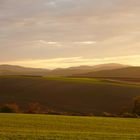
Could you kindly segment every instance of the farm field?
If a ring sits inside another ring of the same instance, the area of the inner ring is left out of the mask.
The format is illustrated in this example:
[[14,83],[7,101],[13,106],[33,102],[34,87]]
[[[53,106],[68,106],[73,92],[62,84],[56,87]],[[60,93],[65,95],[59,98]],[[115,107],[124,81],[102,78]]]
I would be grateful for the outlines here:
[[17,114],[0,114],[0,140],[139,140],[140,138],[140,123],[139,119],[114,118],[91,117],[78,117],[62,116],[40,115]]
[[103,112],[118,113],[121,111],[122,107],[126,106],[131,112],[133,105],[133,100],[136,96],[140,96],[140,85],[136,84],[130,84],[126,83],[114,82],[107,80],[95,78],[75,78],[53,77],[42,77],[22,76],[0,76],[0,103],[2,104],[15,102],[20,106],[24,108],[30,103],[37,102],[46,107],[48,107],[57,111],[62,112],[81,114],[91,113],[95,115],[102,115]]

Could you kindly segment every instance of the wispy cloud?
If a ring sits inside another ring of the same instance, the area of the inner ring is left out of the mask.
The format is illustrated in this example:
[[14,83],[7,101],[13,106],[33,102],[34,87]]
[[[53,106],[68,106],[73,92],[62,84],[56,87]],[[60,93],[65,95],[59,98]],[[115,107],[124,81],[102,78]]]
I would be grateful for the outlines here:
[[39,41],[34,41],[35,43],[39,43],[47,45],[57,45],[61,43],[58,42],[50,41],[38,40]]
[[87,41],[77,42],[79,41],[75,42],[71,41],[72,42],[68,42],[64,41],[66,42],[53,41],[39,40],[35,40],[37,41],[33,41],[29,42],[30,45],[34,47],[43,47],[52,48],[53,46],[53,50],[55,48],[62,48],[75,47],[80,45],[85,46],[85,47],[89,45],[93,45],[97,43],[96,41]]
[[76,44],[88,45],[92,45],[98,43],[95,41],[83,41],[81,42],[73,42]]

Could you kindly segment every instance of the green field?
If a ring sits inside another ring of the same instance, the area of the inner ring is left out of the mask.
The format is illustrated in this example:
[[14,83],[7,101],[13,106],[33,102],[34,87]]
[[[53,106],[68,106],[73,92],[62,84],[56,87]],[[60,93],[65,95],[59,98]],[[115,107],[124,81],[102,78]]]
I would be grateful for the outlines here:
[[140,120],[138,119],[113,118],[91,117],[80,117],[60,116],[38,115],[15,114],[0,114],[0,140],[139,140],[140,138]]

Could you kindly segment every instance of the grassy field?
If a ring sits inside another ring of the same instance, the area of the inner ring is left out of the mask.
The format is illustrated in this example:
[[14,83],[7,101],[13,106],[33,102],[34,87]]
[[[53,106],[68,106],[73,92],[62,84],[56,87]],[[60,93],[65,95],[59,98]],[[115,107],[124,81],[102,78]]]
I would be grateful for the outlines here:
[[140,120],[138,119],[113,118],[90,117],[80,117],[60,116],[38,115],[15,114],[0,114],[0,140],[139,140],[140,138]]
[[127,107],[131,111],[133,107],[133,100],[135,96],[140,96],[140,85],[121,83],[114,82],[102,79],[88,78],[74,78],[52,77],[39,77],[19,76],[0,76],[0,104],[15,102],[20,106],[24,108],[30,103],[35,102],[39,102],[42,106],[48,107],[57,111],[64,112],[80,114],[86,114],[91,113],[95,115],[102,114],[103,112],[118,113],[121,111],[122,107]]

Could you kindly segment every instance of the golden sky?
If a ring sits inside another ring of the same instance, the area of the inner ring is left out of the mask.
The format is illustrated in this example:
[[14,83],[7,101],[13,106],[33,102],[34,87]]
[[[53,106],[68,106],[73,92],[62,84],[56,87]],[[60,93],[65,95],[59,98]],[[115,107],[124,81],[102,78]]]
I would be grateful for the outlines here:
[[0,0],[0,64],[11,64],[32,67],[52,68],[63,67],[67,67],[81,65],[94,65],[104,63],[119,63],[140,66],[140,0],[23,0]]

